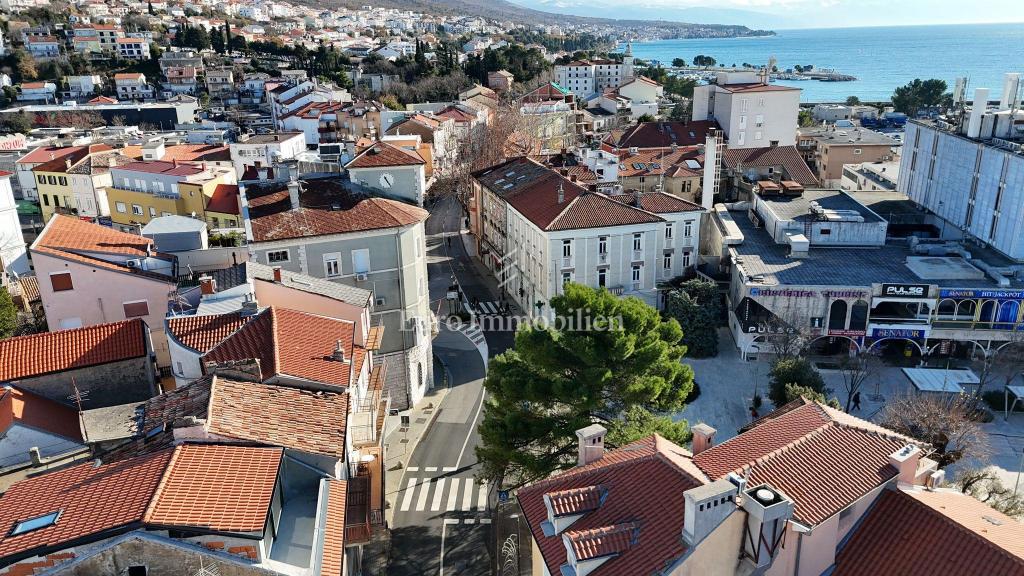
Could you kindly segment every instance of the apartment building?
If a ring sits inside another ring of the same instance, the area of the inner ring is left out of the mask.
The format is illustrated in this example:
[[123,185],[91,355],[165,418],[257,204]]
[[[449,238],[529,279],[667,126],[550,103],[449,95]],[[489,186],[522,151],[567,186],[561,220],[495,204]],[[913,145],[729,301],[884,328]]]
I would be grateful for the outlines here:
[[75,75],[67,77],[68,83],[68,92],[71,97],[77,99],[88,98],[92,98],[97,90],[103,88],[105,81],[104,76],[92,74],[90,75]]
[[148,161],[142,160],[110,168],[112,183],[106,192],[111,216],[114,226],[124,231],[137,231],[139,227],[160,216],[175,215],[188,216],[206,221],[206,209],[218,186],[235,184],[235,175],[231,169],[159,160]]
[[260,166],[269,167],[276,165],[277,163],[294,159],[298,154],[306,150],[305,136],[300,132],[279,132],[271,134],[250,135],[244,134],[238,137],[237,141],[229,144],[230,156],[236,174],[240,176],[245,172],[246,167]]
[[376,190],[385,195],[412,203],[422,207],[426,194],[426,160],[415,151],[415,146],[410,149],[406,146],[382,140],[374,143],[359,153],[344,166],[352,182],[363,187]]
[[13,193],[11,179],[14,175],[10,172],[0,170],[0,276],[12,274],[23,275],[29,271],[30,267],[27,257],[24,238],[17,210],[17,204]]
[[114,75],[115,86],[118,98],[122,100],[135,100],[150,99],[154,97],[155,91],[147,82],[146,76],[140,72],[138,73],[118,73]]
[[133,60],[146,60],[150,59],[150,44],[148,40],[144,38],[132,37],[116,38],[116,52],[122,59]]
[[36,180],[43,220],[47,222],[54,213],[73,215],[92,220],[110,215],[105,189],[112,184],[109,167],[130,162],[130,158],[104,144],[76,146],[67,154],[33,168]]
[[800,89],[768,83],[761,73],[754,72],[720,72],[713,83],[695,87],[692,108],[692,121],[715,121],[723,131],[730,149],[755,148],[773,146],[792,146],[796,144]]
[[825,127],[802,128],[798,129],[798,146],[809,166],[816,171],[817,180],[824,186],[838,186],[843,176],[843,165],[876,162],[888,162],[897,157],[894,148],[897,143],[889,137],[881,133],[858,127],[840,128],[833,125]]
[[577,98],[587,98],[593,95],[602,93],[606,90],[616,88],[634,78],[634,58],[631,51],[631,45],[628,45],[622,62],[604,59],[572,61],[565,65],[555,65],[555,79],[558,85],[573,93]]
[[236,91],[235,87],[234,70],[230,67],[207,68],[205,77],[206,87],[211,97],[225,97],[229,95],[233,95]]
[[861,190],[893,192],[897,189],[900,164],[898,161],[888,161],[884,162],[876,162],[844,165],[840,185],[843,190]]
[[431,344],[432,322],[427,284],[424,225],[427,215],[425,211],[409,204],[377,197],[351,183],[340,180],[322,179],[297,181],[267,181],[248,183],[241,187],[243,210],[252,261],[372,291],[375,296],[371,323],[385,327],[378,355],[387,367],[386,388],[396,408],[404,409],[417,404],[433,381]]

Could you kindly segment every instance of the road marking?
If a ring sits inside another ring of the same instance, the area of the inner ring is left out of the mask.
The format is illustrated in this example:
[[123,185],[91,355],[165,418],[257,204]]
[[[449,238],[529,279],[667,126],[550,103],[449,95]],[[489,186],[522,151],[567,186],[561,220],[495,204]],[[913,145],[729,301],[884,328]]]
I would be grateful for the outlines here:
[[442,470],[444,472],[454,472],[458,470],[458,468],[453,466],[454,467],[443,467]]
[[420,487],[420,491],[415,510],[418,511],[424,511],[425,509],[427,499],[429,495],[429,490],[432,480],[430,479],[424,479],[426,480]]
[[430,466],[432,467],[425,467],[424,470],[426,472],[437,472],[438,468],[436,467]]
[[474,482],[473,478],[469,478],[464,489],[464,493],[461,510],[467,512],[472,510],[472,506],[473,486]]
[[471,436],[476,429],[476,423],[483,406],[486,393],[482,388],[481,392],[481,396],[477,411],[472,422],[460,452],[456,465],[457,468],[461,466],[462,459]]
[[419,471],[419,467],[417,466],[410,466],[406,468],[406,471],[411,472],[415,472]]
[[449,494],[447,502],[446,511],[452,511],[456,510],[458,499],[458,491],[460,478],[454,477],[451,481],[449,488]]
[[434,495],[430,510],[435,512],[440,510],[441,501],[444,493],[444,486],[446,479],[444,478],[439,478],[436,483]]
[[417,478],[410,478],[408,481],[402,503],[399,511],[408,511],[411,504],[415,485]]
[[447,525],[454,525],[459,523],[459,520],[455,519],[445,518],[442,527],[442,531],[441,546],[439,564],[439,576],[443,576],[444,572],[444,550],[446,534],[446,529]]
[[479,523],[482,524],[491,524],[491,519],[489,518],[481,518],[483,519],[479,519]]
[[475,519],[469,518],[465,519],[464,518],[463,522],[468,525],[471,525],[475,523]]
[[477,511],[485,511],[487,507],[487,500],[488,490],[486,484],[482,484],[479,488],[478,492],[478,496]]

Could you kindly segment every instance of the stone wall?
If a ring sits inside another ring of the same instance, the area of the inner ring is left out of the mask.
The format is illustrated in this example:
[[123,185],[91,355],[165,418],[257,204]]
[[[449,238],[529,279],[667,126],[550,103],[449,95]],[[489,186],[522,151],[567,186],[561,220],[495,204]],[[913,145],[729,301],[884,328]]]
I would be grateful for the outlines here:
[[16,386],[65,404],[74,405],[74,388],[76,385],[82,396],[82,409],[91,409],[142,401],[157,395],[157,391],[153,365],[147,356],[116,362],[14,381]]

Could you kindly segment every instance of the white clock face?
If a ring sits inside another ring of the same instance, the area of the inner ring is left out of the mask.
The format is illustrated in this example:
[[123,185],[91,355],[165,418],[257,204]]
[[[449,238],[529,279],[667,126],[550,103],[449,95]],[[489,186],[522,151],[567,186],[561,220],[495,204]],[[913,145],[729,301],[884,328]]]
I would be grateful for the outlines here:
[[386,189],[391,188],[394,183],[395,179],[393,175],[389,173],[383,173],[380,178],[380,185]]

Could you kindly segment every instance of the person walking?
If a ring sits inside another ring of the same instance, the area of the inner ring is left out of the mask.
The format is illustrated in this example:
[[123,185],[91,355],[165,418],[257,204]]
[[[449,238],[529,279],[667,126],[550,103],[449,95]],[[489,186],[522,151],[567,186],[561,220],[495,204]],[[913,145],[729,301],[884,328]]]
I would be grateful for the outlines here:
[[860,392],[859,391],[854,394],[852,399],[853,405],[853,409],[859,411],[861,410],[860,400],[861,400]]

